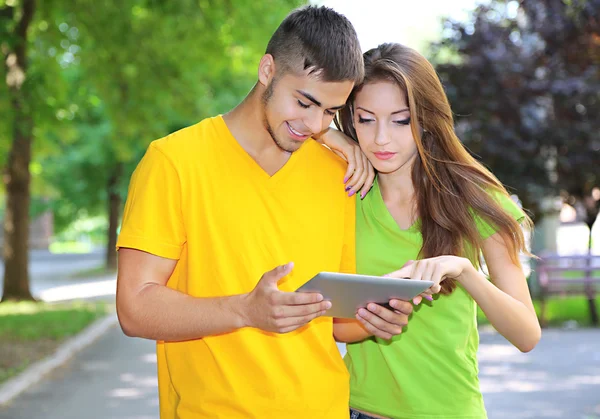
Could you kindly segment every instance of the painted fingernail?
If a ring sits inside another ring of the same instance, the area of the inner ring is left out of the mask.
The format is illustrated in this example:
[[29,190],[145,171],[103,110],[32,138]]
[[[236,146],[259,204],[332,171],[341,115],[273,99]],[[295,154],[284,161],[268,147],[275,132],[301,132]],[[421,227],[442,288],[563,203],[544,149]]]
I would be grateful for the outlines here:
[[348,196],[350,197],[354,195],[355,193],[355,191],[351,191],[353,192],[350,192]]
[[347,183],[347,182],[349,178],[347,177],[345,177],[343,181],[344,184]]
[[433,301],[433,297],[428,295],[423,296],[428,300],[431,301]]
[[360,196],[362,200],[363,198],[364,200],[364,198],[366,194],[366,192],[362,192]]
[[346,192],[350,190],[351,188],[351,186],[347,186],[345,189]]

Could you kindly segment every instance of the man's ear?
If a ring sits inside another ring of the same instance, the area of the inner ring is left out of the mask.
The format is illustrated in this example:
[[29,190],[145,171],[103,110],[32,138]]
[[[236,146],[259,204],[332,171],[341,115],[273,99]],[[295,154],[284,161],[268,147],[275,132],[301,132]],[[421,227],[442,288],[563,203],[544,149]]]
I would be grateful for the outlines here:
[[265,54],[261,59],[259,64],[258,73],[258,81],[266,88],[272,81],[275,75],[275,62],[273,56],[270,54]]

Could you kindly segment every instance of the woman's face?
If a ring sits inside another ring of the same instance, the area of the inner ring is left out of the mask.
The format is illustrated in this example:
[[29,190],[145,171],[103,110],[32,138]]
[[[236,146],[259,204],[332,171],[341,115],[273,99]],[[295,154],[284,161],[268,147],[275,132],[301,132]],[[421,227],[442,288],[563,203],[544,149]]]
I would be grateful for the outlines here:
[[410,112],[405,98],[405,94],[396,83],[381,81],[365,85],[355,97],[354,106],[354,124],[360,147],[377,171],[382,174],[387,174],[410,169],[417,153],[417,149],[410,126]]

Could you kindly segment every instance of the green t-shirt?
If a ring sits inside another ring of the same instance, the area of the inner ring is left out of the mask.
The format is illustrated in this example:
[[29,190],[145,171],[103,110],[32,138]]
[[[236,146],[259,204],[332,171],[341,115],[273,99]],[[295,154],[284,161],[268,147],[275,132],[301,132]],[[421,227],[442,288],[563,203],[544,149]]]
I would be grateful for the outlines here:
[[[476,320],[476,303],[460,285],[451,295],[436,295],[432,303],[425,300],[417,306],[402,334],[388,341],[372,337],[362,342],[347,345],[346,364],[350,374],[350,407],[396,419],[441,418],[487,418],[479,385],[477,354],[479,339]],[[398,269],[407,261],[416,259],[422,246],[422,237],[417,222],[406,230],[401,230],[386,207],[377,181],[371,192],[362,200],[357,200],[356,226],[357,272],[361,274],[382,275]],[[523,214],[517,205],[507,197],[500,196],[499,201],[517,220],[522,219]],[[475,215],[475,221],[483,238],[487,238],[495,232],[494,228]]]

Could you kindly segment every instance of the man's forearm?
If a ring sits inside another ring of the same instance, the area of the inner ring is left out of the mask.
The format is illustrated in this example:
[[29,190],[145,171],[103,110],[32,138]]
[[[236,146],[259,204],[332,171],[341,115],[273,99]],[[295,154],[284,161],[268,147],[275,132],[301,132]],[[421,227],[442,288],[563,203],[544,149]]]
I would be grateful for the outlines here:
[[205,298],[194,297],[158,284],[148,284],[133,297],[129,297],[127,301],[119,299],[117,294],[117,310],[121,326],[125,334],[129,336],[166,341],[179,341],[197,339],[208,336],[226,333],[247,326],[241,307],[244,295],[237,295],[225,297]]

